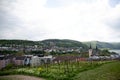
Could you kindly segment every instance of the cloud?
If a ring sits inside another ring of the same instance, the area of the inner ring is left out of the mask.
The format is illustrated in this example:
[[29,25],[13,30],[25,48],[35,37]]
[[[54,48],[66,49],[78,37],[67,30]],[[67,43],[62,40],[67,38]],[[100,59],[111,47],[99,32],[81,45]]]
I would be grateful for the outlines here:
[[[116,41],[120,40],[117,36],[119,35],[112,35],[113,33],[117,33],[119,32],[114,30],[117,29],[119,29],[119,20],[120,8],[120,4],[116,4],[116,6],[112,8],[109,2],[111,0],[50,0],[12,0],[11,4],[10,2],[9,4],[9,0],[2,0],[2,5],[0,8],[0,18],[1,24],[0,22],[0,27],[2,30],[2,32],[0,32],[0,38],[8,38],[12,39],[13,38],[22,39],[39,40],[51,38],[68,39],[73,39],[81,41],[95,40],[108,41]],[[115,36],[117,37],[115,38],[113,39],[115,40],[110,40]]]
[[120,12],[120,3],[118,6],[117,4],[115,8],[112,8],[112,9],[109,13],[104,19],[105,23],[111,28],[116,31],[119,31],[120,29],[119,25],[120,27],[120,14],[119,16]]
[[[109,39],[112,41],[116,41],[114,40],[119,41],[120,39],[119,37],[120,35],[119,31],[120,29],[119,25],[120,27],[120,14],[119,16],[120,12],[120,6],[119,2],[120,4],[120,0],[118,3],[114,3],[113,1],[113,3],[115,6],[111,8],[107,15],[104,17],[103,23],[107,25],[105,26],[107,26],[111,29],[109,29],[111,33],[111,35]],[[119,0],[114,0],[116,2]],[[111,1],[113,0],[109,0]]]
[[110,6],[115,7],[116,7],[116,4],[117,6],[120,2],[120,0],[109,0],[109,2]]

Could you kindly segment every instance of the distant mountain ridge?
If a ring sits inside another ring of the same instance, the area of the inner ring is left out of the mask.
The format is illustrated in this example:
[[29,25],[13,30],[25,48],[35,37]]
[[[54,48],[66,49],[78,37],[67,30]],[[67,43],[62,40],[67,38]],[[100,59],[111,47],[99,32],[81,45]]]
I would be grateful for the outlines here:
[[115,49],[120,49],[120,42],[106,42],[94,41],[82,42],[74,40],[64,39],[45,39],[47,40],[37,41],[23,40],[0,40],[0,46],[11,45],[9,44],[22,45],[35,45],[49,47],[54,46],[61,47],[72,48],[77,47],[81,47],[87,49],[88,49],[90,45],[91,43],[91,45],[94,49],[97,45],[98,48],[102,48]]
[[95,48],[97,45],[98,48],[102,48],[115,49],[120,49],[120,42],[106,42],[94,41],[90,41],[86,42],[82,42],[88,46],[90,46],[90,43],[92,47]]

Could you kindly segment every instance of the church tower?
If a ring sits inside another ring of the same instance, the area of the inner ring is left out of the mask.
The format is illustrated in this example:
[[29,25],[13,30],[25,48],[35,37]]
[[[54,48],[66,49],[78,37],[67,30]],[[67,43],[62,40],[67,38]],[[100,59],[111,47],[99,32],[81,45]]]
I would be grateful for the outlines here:
[[96,50],[97,52],[98,48],[96,45]]
[[99,50],[97,46],[96,45],[95,54],[95,55],[99,55]]
[[93,50],[90,43],[89,52],[89,59],[92,55]]

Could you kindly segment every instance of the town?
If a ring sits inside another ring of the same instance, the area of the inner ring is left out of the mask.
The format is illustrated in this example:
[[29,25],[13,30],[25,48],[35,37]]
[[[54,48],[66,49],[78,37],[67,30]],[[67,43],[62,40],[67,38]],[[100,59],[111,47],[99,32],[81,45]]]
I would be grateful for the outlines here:
[[[7,44],[3,46],[2,44],[0,47],[0,69],[4,69],[6,67],[11,64],[12,65],[17,67],[18,66],[28,66],[35,67],[45,64],[55,63],[59,62],[63,62],[67,60],[76,61],[89,61],[93,60],[94,61],[98,61],[111,60],[120,59],[120,55],[117,54],[113,52],[111,54],[107,54],[110,52],[103,50],[105,51],[101,51],[96,45],[96,47],[94,50],[90,44],[89,48],[87,50],[83,50],[83,47],[79,47],[67,48],[55,46],[53,43],[49,43],[52,45],[49,47],[44,47],[36,45],[28,46],[30,45],[17,45],[13,44],[11,45],[7,45]],[[65,55],[68,54],[70,55]],[[65,56],[60,56],[63,55]]]

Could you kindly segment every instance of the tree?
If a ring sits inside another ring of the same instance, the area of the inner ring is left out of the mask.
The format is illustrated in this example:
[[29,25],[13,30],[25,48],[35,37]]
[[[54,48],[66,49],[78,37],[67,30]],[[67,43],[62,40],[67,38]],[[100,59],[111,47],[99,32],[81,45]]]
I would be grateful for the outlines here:
[[102,51],[100,55],[103,56],[109,56],[110,54],[110,52],[106,49],[102,50]]
[[14,65],[11,63],[9,63],[5,68],[6,70],[7,68],[7,70],[12,68]]
[[26,53],[22,52],[24,51],[20,51],[16,53],[16,56],[22,56]]

